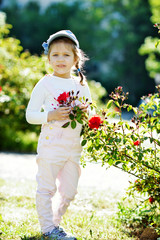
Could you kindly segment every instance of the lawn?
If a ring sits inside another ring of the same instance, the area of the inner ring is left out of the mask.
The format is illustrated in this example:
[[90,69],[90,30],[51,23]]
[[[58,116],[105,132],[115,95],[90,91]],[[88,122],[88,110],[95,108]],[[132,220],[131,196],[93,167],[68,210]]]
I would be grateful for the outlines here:
[[[130,231],[123,226],[116,220],[117,202],[119,199],[119,195],[113,192],[95,191],[94,189],[84,188],[81,187],[75,199],[71,204],[64,217],[61,224],[64,229],[76,236],[78,240],[118,240],[123,239],[127,240],[131,239],[133,240],[137,238],[132,237]],[[7,239],[25,240],[29,239],[36,240],[40,239],[40,230],[35,205],[35,201],[36,181],[30,180],[0,179],[0,239],[9,240]]]

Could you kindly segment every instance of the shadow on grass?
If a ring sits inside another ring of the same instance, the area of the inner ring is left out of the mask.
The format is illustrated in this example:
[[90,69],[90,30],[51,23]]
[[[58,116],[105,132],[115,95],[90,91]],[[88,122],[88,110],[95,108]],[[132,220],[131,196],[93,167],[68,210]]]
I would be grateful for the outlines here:
[[36,235],[32,237],[29,237],[25,236],[20,239],[22,240],[41,240],[42,235],[41,237],[41,235]]

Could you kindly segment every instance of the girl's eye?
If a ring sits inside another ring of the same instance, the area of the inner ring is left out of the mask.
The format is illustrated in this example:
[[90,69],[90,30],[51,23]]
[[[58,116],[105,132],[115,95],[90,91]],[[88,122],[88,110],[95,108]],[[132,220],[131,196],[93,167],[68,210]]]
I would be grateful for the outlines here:
[[[53,54],[53,56],[58,56],[58,54]],[[66,54],[63,56],[71,56],[67,54]]]

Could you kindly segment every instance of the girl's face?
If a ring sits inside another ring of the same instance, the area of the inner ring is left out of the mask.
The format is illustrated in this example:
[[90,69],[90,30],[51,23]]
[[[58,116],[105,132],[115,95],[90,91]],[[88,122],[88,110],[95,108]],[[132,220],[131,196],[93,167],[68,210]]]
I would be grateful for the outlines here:
[[59,43],[53,43],[55,44],[51,45],[51,49],[48,59],[49,57],[49,62],[52,67],[54,71],[54,75],[58,77],[65,78],[70,78],[71,76],[71,69],[75,63],[76,62],[74,57],[74,53],[73,52],[72,47],[70,44],[62,42],[57,42]]

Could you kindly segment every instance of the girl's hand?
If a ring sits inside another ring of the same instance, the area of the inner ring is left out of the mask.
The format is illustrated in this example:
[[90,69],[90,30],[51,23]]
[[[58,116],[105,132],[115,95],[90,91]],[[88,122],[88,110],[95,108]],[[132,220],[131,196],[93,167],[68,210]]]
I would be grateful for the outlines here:
[[[83,121],[84,119],[88,119],[88,108],[87,110],[88,106],[84,104],[79,104],[81,105],[78,105],[81,110],[82,110],[84,114],[82,116]],[[86,114],[87,114],[87,115],[86,116]]]
[[78,105],[81,110],[86,113],[89,112],[87,110],[88,106],[84,104],[80,104]]
[[[89,107],[84,104],[78,104],[80,105],[75,105],[78,106],[83,112],[87,113],[88,112],[87,109]],[[71,107],[71,110],[74,110],[74,107]]]
[[60,107],[52,111],[50,111],[48,112],[48,116],[47,120],[48,122],[53,120],[60,121],[66,120],[69,119],[69,115],[71,111],[71,108],[69,107]]

